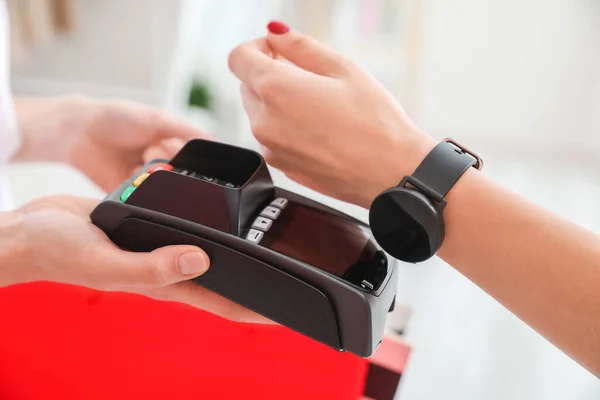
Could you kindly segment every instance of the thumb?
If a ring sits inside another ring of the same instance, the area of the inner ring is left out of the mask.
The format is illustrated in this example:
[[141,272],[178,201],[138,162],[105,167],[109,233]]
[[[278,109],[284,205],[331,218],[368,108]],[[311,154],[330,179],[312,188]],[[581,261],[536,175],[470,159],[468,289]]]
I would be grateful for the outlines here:
[[280,22],[274,21],[268,24],[269,33],[267,37],[268,42],[274,52],[299,67],[310,72],[320,75],[332,77],[336,77],[342,75],[346,72],[347,63],[340,54],[332,50],[323,44],[308,36],[297,31],[291,30],[284,24]]
[[188,280],[203,274],[208,269],[210,262],[208,255],[201,249],[193,246],[185,245],[163,247],[147,253],[128,252],[115,247],[110,251],[103,251],[103,262],[105,266],[102,280],[106,286],[114,289],[133,288],[153,288],[162,287],[182,281]]

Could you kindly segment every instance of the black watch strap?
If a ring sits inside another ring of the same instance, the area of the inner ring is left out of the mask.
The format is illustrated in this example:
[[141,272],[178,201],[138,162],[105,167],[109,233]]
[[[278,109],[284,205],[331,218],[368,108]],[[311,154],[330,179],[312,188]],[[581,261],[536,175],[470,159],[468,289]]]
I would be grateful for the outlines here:
[[444,139],[429,153],[407,181],[418,189],[422,189],[427,194],[431,194],[438,200],[444,198],[449,191],[468,168],[473,167],[480,169],[483,167],[483,162],[480,156],[472,152],[450,139]]

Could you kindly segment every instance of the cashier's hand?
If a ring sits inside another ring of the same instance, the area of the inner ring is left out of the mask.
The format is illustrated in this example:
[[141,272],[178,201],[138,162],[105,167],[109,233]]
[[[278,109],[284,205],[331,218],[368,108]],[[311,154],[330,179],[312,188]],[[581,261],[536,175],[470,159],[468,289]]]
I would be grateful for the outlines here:
[[170,246],[161,248],[149,253],[137,253],[121,250],[111,242],[103,232],[89,221],[89,215],[98,202],[92,199],[69,196],[55,196],[36,200],[13,212],[0,213],[0,241],[5,252],[0,252],[2,267],[0,271],[0,286],[35,281],[49,281],[77,285],[104,291],[116,291],[140,294],[159,300],[182,302],[236,321],[257,322],[269,322],[266,319],[187,280],[203,274],[209,267],[209,258],[202,249],[188,245]]
[[[375,196],[386,188],[397,185],[404,175],[411,173],[435,144],[434,140],[418,130],[391,95],[368,74],[351,61],[307,36],[292,30],[281,34],[270,33],[267,37],[240,45],[231,52],[229,59],[230,70],[241,80],[242,99],[255,137],[264,146],[266,161],[298,182],[320,192],[348,202],[368,207]],[[279,26],[278,32],[286,31]]]
[[70,164],[84,173],[106,192],[110,192],[147,161],[158,158],[170,159],[189,140],[206,136],[204,133],[154,108],[128,101],[100,100],[74,95],[54,98],[15,98],[15,106],[23,142],[21,148],[15,156],[15,160],[64,162]]

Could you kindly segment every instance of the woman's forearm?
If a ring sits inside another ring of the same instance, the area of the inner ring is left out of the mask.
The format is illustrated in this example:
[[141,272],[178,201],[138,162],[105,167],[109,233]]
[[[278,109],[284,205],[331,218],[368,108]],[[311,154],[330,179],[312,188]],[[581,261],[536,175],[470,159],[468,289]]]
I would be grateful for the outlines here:
[[600,377],[600,237],[524,199],[495,183],[477,171],[473,169],[465,174],[447,196],[448,203],[444,213],[446,225],[446,239],[438,255],[479,286],[562,350]]

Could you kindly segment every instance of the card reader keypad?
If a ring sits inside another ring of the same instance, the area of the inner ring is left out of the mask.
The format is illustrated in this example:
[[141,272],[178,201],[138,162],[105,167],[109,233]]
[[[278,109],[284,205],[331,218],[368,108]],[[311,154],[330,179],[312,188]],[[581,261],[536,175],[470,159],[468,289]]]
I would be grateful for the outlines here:
[[270,205],[277,208],[282,209],[284,209],[286,206],[288,202],[288,200],[284,198],[278,198],[274,200],[273,200]]
[[165,163],[158,163],[150,168],[147,173],[143,173],[136,177],[131,185],[123,191],[120,197],[121,202],[125,202],[131,195],[152,173],[163,170],[166,171],[171,171],[180,174],[210,182],[218,184],[229,188],[236,189],[240,187],[239,185],[209,176],[195,173],[195,172],[184,169],[175,169],[172,165]]
[[246,238],[248,241],[256,243],[259,243],[262,238],[263,238],[264,234],[264,232],[254,229],[250,229]]
[[274,222],[280,215],[283,209],[287,206],[288,200],[284,198],[278,198],[274,200],[260,212],[260,216],[255,219],[246,237],[247,240],[258,244],[264,235],[272,226]]
[[189,176],[195,178],[199,179],[231,188],[238,188],[241,186],[236,184],[222,180],[223,179],[218,179],[214,177],[205,175],[182,169],[181,170],[175,169],[174,172]]
[[120,202],[126,202],[133,192],[147,179],[149,175],[157,171],[163,170],[168,171],[173,171],[174,167],[169,164],[160,163],[155,165],[149,169],[147,173],[143,173],[136,177],[130,186],[126,188],[123,192],[120,197]]
[[260,217],[256,218],[252,225],[252,228],[259,229],[263,231],[268,231],[271,226],[272,226],[273,222],[273,220],[263,217]]
[[133,186],[136,187],[140,186],[143,182],[149,175],[148,173],[143,173],[145,174],[142,174],[135,179],[133,183]]
[[275,219],[280,215],[281,211],[282,210],[271,206],[268,206],[264,208],[260,214],[261,216],[273,219]]

